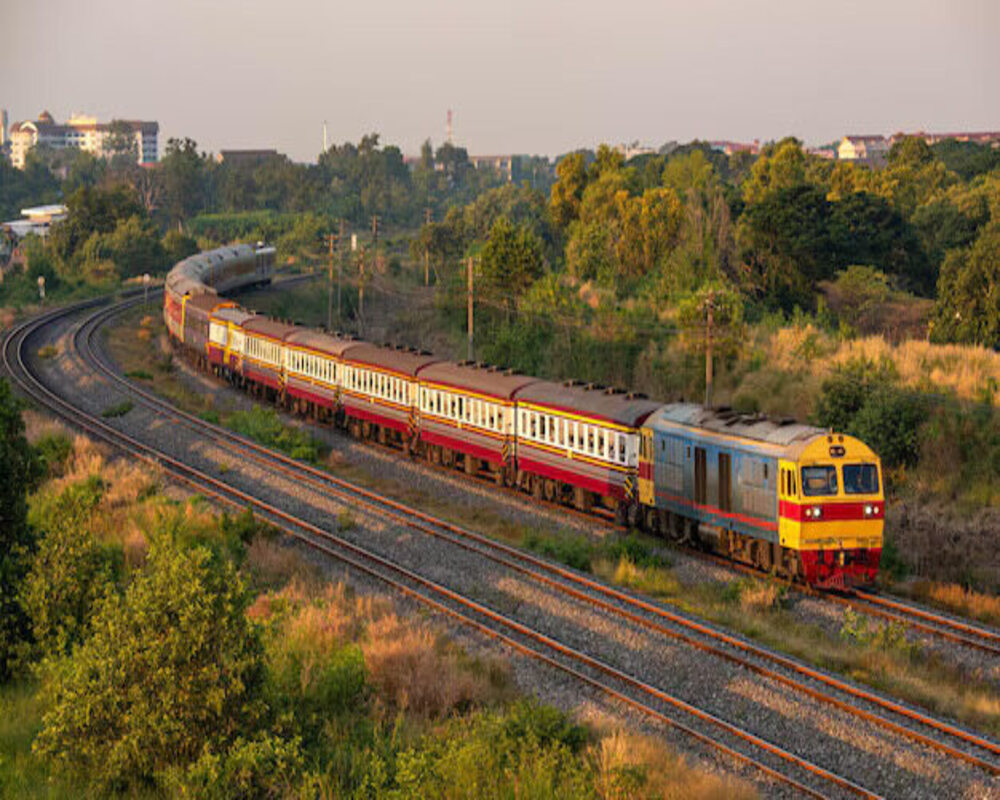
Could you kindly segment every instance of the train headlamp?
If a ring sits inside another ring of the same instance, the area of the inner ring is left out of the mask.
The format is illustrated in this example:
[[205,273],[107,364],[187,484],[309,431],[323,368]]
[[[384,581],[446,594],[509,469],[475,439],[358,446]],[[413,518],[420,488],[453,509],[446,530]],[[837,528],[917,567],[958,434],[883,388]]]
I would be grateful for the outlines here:
[[818,505],[813,507],[807,507],[805,512],[806,516],[815,520],[821,518],[822,514],[822,509]]
[[877,505],[866,504],[864,507],[864,513],[866,517],[878,515],[879,511],[879,506]]

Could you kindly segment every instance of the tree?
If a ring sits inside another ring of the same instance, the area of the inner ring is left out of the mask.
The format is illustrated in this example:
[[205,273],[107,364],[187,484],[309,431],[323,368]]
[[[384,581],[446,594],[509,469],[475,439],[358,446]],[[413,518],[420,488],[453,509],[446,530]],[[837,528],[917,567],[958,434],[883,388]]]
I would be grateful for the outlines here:
[[233,565],[203,547],[181,548],[168,541],[153,542],[145,568],[121,595],[110,593],[101,601],[93,618],[91,635],[71,656],[54,663],[43,687],[49,705],[34,750],[64,768],[84,770],[104,787],[134,788],[147,785],[172,767],[193,763],[208,747],[218,753],[238,737],[251,735],[260,711],[257,699],[263,679],[262,649],[256,630],[246,616],[249,597]]
[[98,478],[69,487],[43,506],[37,516],[37,525],[42,531],[29,573],[25,581],[22,596],[23,605],[31,619],[33,638],[44,656],[65,656],[83,640],[89,628],[93,611],[100,600],[113,585],[120,567],[120,552],[103,547],[92,535],[90,528],[94,513],[101,499],[103,487]]
[[180,139],[172,138],[168,140],[166,153],[158,168],[163,176],[163,207],[171,224],[180,225],[204,207],[207,192],[204,179],[206,171],[205,158],[198,154],[196,142],[190,138]]
[[931,150],[935,158],[942,162],[947,169],[958,174],[962,180],[967,181],[978,175],[1000,168],[1000,150],[987,145],[982,145],[972,142],[949,139],[931,145]]
[[135,132],[131,124],[123,120],[112,120],[109,124],[102,148],[110,155],[110,165],[112,170],[126,168],[136,163],[138,147]]
[[743,189],[743,199],[748,204],[761,203],[773,192],[800,186],[806,182],[806,158],[800,141],[792,137],[788,137],[775,144],[765,147],[759,158],[753,165]]
[[20,600],[20,591],[29,566],[35,538],[27,522],[27,491],[39,473],[37,461],[24,435],[24,425],[21,415],[21,404],[13,394],[6,380],[0,378],[0,682],[8,680],[13,672],[22,645],[30,637],[30,621]]
[[517,298],[542,274],[544,267],[541,242],[527,226],[516,226],[502,216],[493,225],[488,239],[481,252],[480,272],[482,280],[483,293],[491,296],[505,305],[509,312]]
[[565,229],[573,221],[579,217],[581,200],[587,182],[585,158],[583,152],[575,152],[563,157],[556,165],[557,180],[551,188],[550,211],[554,225],[560,229]]
[[932,338],[937,341],[971,343],[995,348],[1000,347],[1000,221],[992,221],[982,232],[971,247],[950,251],[942,264],[938,285],[938,296],[932,322]]

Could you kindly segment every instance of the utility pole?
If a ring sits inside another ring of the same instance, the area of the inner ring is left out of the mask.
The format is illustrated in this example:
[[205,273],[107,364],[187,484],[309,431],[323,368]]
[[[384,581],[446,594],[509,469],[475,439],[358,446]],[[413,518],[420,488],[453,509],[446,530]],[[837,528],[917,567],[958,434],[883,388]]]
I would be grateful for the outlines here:
[[377,214],[372,215],[372,227],[373,249],[373,274],[378,267],[378,236],[380,220]]
[[[429,285],[429,246],[425,239],[424,258],[424,269],[425,287]],[[425,225],[429,226],[432,220],[432,209],[429,207],[425,207]]]
[[339,252],[338,267],[337,308],[338,330],[342,325],[342,306],[341,302],[344,254],[344,247],[345,243],[344,234],[344,219],[340,217],[338,231],[338,248]]
[[359,290],[358,313],[358,320],[359,336],[364,337],[364,297],[365,275],[365,248],[363,243],[360,248],[359,275]]
[[467,260],[467,324],[468,328],[467,357],[469,361],[474,361],[474,316],[473,293],[473,257],[469,256]]
[[[328,249],[328,297],[327,322],[326,326],[328,331],[332,330],[333,285],[333,268],[334,246],[335,234],[331,233],[328,236],[329,251]],[[339,296],[339,283],[338,285],[338,298]]]
[[714,291],[709,291],[706,302],[707,313],[706,326],[706,358],[705,373],[706,379],[705,402],[705,407],[711,407],[713,387],[713,335],[714,313]]

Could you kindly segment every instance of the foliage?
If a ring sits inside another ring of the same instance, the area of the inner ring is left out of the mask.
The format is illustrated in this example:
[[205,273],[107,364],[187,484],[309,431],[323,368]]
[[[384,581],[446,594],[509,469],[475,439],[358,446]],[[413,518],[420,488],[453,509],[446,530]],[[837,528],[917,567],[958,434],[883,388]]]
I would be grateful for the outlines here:
[[133,401],[127,399],[119,403],[109,406],[102,410],[101,415],[105,418],[117,418],[123,416],[131,411],[134,407]]
[[265,445],[276,448],[288,454],[294,458],[314,462],[320,457],[320,443],[301,429],[284,424],[274,409],[255,405],[251,410],[234,412],[226,418],[226,426],[232,430]]
[[121,571],[121,550],[96,541],[91,528],[91,519],[99,503],[104,487],[96,476],[87,481],[67,488],[32,511],[33,525],[40,531],[36,553],[22,593],[22,602],[31,620],[34,641],[43,656],[65,656],[86,637],[94,609],[108,591],[113,590]]
[[541,536],[532,531],[527,531],[521,544],[526,548],[535,551],[546,557],[564,564],[582,572],[590,572],[593,553],[593,546],[585,536],[571,536],[555,538],[546,536]]
[[493,223],[488,239],[481,252],[480,269],[482,279],[482,292],[496,303],[501,303],[511,308],[515,299],[523,293],[542,273],[544,266],[541,243],[533,232],[525,226],[515,226],[503,216]]
[[9,680],[22,645],[30,637],[30,620],[20,600],[20,591],[29,568],[35,538],[27,519],[27,492],[39,474],[40,469],[34,453],[25,438],[20,401],[15,398],[7,381],[0,378],[0,683]]
[[164,236],[162,240],[162,245],[166,262],[171,266],[188,257],[198,252],[198,246],[195,240],[179,231],[173,230],[169,230]]
[[938,283],[938,300],[935,308],[932,336],[934,340],[980,344],[995,348],[1000,346],[1000,296],[997,291],[1000,281],[1000,219],[990,223],[970,247],[950,251],[944,261]]
[[49,478],[61,475],[63,468],[71,453],[73,445],[68,436],[61,433],[51,433],[45,435],[36,441],[33,446],[39,465],[41,474]]
[[877,453],[887,467],[914,466],[920,455],[920,428],[928,414],[927,404],[921,396],[898,387],[896,375],[888,365],[857,359],[837,368],[823,384],[815,412],[816,424],[858,437]]
[[169,768],[186,765],[201,757],[207,747],[225,748],[252,725],[260,712],[253,700],[263,676],[260,642],[246,615],[248,597],[232,565],[221,562],[205,548],[177,549],[166,542],[153,542],[145,570],[134,579],[123,595],[107,594],[99,604],[92,622],[92,635],[70,656],[53,664],[46,678],[45,691],[49,706],[34,750],[65,770],[83,770],[104,787],[137,788],[148,784]]

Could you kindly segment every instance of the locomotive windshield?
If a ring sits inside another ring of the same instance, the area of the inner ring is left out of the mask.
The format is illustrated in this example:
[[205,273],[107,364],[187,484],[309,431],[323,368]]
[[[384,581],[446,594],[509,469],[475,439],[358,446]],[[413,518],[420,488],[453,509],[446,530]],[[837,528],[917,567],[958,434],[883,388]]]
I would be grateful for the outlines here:
[[849,494],[876,494],[879,490],[878,468],[873,464],[844,464],[843,470],[844,491]]
[[826,466],[803,467],[801,472],[802,476],[802,491],[807,496],[819,496],[836,495],[838,491],[838,482],[836,466],[831,465]]

